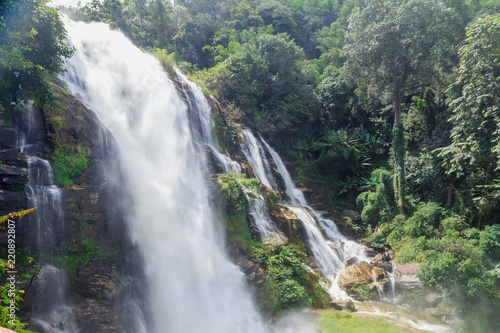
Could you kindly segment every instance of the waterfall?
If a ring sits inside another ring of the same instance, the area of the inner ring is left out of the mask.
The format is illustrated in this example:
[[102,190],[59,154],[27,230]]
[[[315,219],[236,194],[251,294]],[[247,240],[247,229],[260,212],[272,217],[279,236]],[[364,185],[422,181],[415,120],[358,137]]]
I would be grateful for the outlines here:
[[193,82],[190,81],[176,68],[176,74],[180,81],[182,82],[183,92],[186,97],[191,113],[189,111],[191,127],[193,128],[193,135],[198,142],[207,146],[215,158],[222,166],[225,174],[232,171],[241,173],[241,168],[239,164],[221,152],[217,145],[214,130],[214,124],[211,115],[212,111],[207,101],[202,92],[200,87]]
[[265,154],[264,150],[260,144],[249,129],[244,129],[242,130],[246,143],[241,145],[242,151],[249,162],[252,166],[255,174],[258,180],[269,188],[277,191],[277,186],[272,175],[270,166]]
[[264,198],[262,195],[258,195],[257,198],[249,198],[250,205],[249,210],[249,214],[251,218],[254,222],[259,230],[263,243],[273,244],[277,245],[286,243],[286,237],[280,232],[271,219],[267,211],[267,206]]
[[302,192],[298,189],[296,187],[291,177],[282,160],[276,151],[268,145],[268,143],[259,135],[261,140],[264,144],[271,155],[285,183],[285,191],[291,203],[295,205],[303,206],[303,207],[307,206],[307,202]]
[[[189,105],[190,122],[195,137],[197,141],[209,147],[211,152],[219,163],[222,165],[225,173],[234,172],[241,173],[241,168],[238,163],[222,153],[217,145],[214,130],[214,124],[211,116],[212,110],[202,92],[200,87],[193,82],[189,81],[180,71],[176,69],[176,74],[178,78],[182,83],[183,92]],[[264,243],[281,244],[285,243],[285,237],[275,226],[268,214],[265,199],[260,195],[256,198],[246,195],[249,202],[249,215],[257,227]],[[270,167],[267,163],[269,172],[270,174]],[[256,143],[255,137],[254,142]]]
[[[241,149],[248,162],[252,165],[254,173],[258,180],[270,189],[277,190],[278,188],[274,178],[272,174],[270,166],[264,150],[253,134],[250,129],[243,129],[242,132],[244,137],[244,141],[241,145]],[[267,211],[267,206],[263,197],[260,195],[256,198],[249,198],[250,204],[250,215],[261,233],[263,242],[265,243],[280,244],[286,243],[286,237],[278,230]]]
[[[29,207],[38,207],[26,218],[32,226],[36,233],[36,248],[39,253],[51,253],[61,243],[64,232],[64,216],[61,189],[55,185],[53,171],[49,161],[34,155],[31,148],[36,136],[32,131],[34,127],[34,110],[29,106],[30,111],[25,118],[25,130],[18,128],[17,146],[21,152],[28,156],[28,182],[25,187]],[[70,303],[67,299],[69,292],[69,277],[68,273],[53,266],[41,258],[38,264],[41,270],[38,277],[33,284],[33,298],[32,305],[35,315],[31,319],[31,324],[35,324],[42,328],[43,332],[58,333],[72,333],[78,330],[73,310]]]
[[[192,134],[186,106],[156,59],[142,52],[120,33],[101,23],[85,24],[64,19],[70,45],[76,48],[75,54],[68,63],[63,78],[68,83],[68,90],[95,111],[102,122],[108,127],[116,142],[121,173],[125,176],[121,184],[123,191],[130,193],[131,203],[127,221],[131,238],[141,252],[147,284],[144,290],[153,322],[149,325],[156,332],[188,333],[201,332],[213,333],[254,332],[266,332],[266,328],[257,312],[245,285],[242,272],[226,257],[220,224],[215,218],[208,197],[208,189],[203,173],[203,160],[196,152],[196,137]],[[113,173],[107,176],[113,181]]]
[[[315,261],[324,277],[332,283],[329,292],[332,298],[336,299],[343,298],[347,298],[347,294],[338,286],[337,281],[340,273],[344,268],[344,263],[351,258],[356,258],[357,261],[366,260],[366,255],[363,247],[355,242],[348,240],[341,234],[333,221],[323,218],[321,215],[308,205],[303,193],[296,187],[289,173],[280,157],[275,150],[271,148],[267,142],[261,136],[260,138],[271,155],[285,183],[285,191],[290,201],[294,205],[285,205],[296,214],[298,218],[302,221],[307,234],[307,241],[310,246],[314,256]],[[329,240],[323,236],[316,223],[315,218],[318,221]]]

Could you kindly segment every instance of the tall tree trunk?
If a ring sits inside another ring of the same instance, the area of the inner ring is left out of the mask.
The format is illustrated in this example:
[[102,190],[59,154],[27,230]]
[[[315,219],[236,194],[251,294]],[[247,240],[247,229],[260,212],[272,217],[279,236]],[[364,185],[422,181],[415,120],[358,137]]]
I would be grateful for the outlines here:
[[395,116],[395,121],[394,125],[396,126],[401,120],[401,99],[400,92],[397,88],[394,92],[394,98]]
[[394,92],[395,121],[393,132],[393,137],[394,167],[394,181],[395,199],[399,214],[404,214],[405,180],[405,175],[404,162],[406,147],[405,148],[404,129],[401,120],[401,107],[400,92],[397,88]]
[[447,203],[447,207],[451,207],[453,200],[453,193],[454,187],[452,182],[450,181],[448,188]]

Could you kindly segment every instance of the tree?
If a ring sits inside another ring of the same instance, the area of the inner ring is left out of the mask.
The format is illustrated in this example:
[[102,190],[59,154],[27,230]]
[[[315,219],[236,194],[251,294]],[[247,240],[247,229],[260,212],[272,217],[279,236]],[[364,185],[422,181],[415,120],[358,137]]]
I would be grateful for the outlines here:
[[[284,144],[297,139],[293,135],[299,128],[299,124],[303,129],[309,120],[311,109],[310,105],[315,102],[313,88],[316,84],[317,73],[311,63],[305,59],[304,51],[299,47],[285,34],[272,35],[262,29],[239,48],[233,48],[240,51],[230,55],[212,71],[211,85],[220,92],[223,99],[228,102],[232,102],[245,113],[245,121],[255,126],[262,132],[273,134],[280,138]],[[221,51],[231,51],[227,49]]]
[[64,44],[66,33],[63,24],[60,20],[57,10],[46,6],[46,0],[22,0],[18,1],[8,0],[0,3],[0,110],[3,114],[3,119],[8,120],[24,104],[30,100],[34,100],[35,106],[54,105],[56,99],[51,89],[50,81],[55,79],[57,74],[63,71],[64,58],[69,58],[72,54],[73,50]]
[[500,200],[500,186],[493,184],[494,179],[500,179],[500,87],[499,83],[500,71],[500,15],[493,15],[477,19],[467,30],[467,37],[459,51],[460,65],[457,78],[447,92],[451,100],[450,107],[454,113],[451,119],[453,126],[451,134],[452,144],[440,150],[440,155],[444,157],[444,165],[448,174],[454,174],[459,177],[467,176],[469,185],[475,197],[475,203],[482,216],[492,215],[498,217],[498,204]]
[[500,76],[500,16],[496,15],[480,18],[467,29],[467,37],[464,45],[459,49],[460,65],[458,72],[458,77],[448,90],[449,95],[452,99],[450,106],[454,114],[451,120],[453,124],[452,137],[452,145],[442,150],[442,155],[448,156],[447,165],[448,172],[462,175],[469,166],[475,169],[480,168],[490,172],[500,169],[500,144],[498,140],[500,133],[500,125],[498,119],[500,115],[500,86],[497,81]]
[[365,8],[351,16],[344,51],[346,57],[345,70],[348,81],[357,84],[358,93],[368,99],[378,100],[385,104],[393,103],[394,111],[394,135],[393,144],[396,176],[395,181],[395,191],[400,212],[403,212],[404,184],[404,136],[401,121],[401,104],[404,96],[423,87],[431,86],[439,82],[443,71],[449,70],[453,47],[461,30],[460,23],[455,12],[440,1],[424,0],[368,0]]

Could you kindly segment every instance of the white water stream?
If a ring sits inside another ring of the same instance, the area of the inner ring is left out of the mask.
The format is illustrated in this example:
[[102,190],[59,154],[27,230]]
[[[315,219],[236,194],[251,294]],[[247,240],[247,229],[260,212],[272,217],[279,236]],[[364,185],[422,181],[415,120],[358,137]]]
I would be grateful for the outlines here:
[[65,19],[69,43],[76,48],[76,52],[67,65],[68,72],[64,76],[69,91],[90,106],[111,132],[118,146],[121,172],[125,177],[122,189],[131,196],[131,214],[127,217],[131,238],[140,250],[148,283],[144,288],[149,304],[147,311],[151,312],[153,331],[175,333],[205,333],[267,332],[246,289],[242,273],[228,258],[224,251],[224,242],[208,198],[208,191],[203,174],[203,159],[197,155],[186,107],[157,60],[139,50],[119,32],[110,30],[107,25],[78,23]]
[[193,82],[189,81],[186,76],[176,69],[176,74],[178,78],[182,83],[183,91],[189,105],[191,112],[189,113],[191,126],[193,129],[193,134],[197,141],[207,146],[211,151],[217,162],[221,164],[225,173],[232,172],[230,171],[241,173],[241,168],[239,164],[221,152],[217,144],[214,129],[214,123],[212,119],[212,112],[211,108],[203,94],[200,87]]
[[261,145],[257,140],[253,134],[250,129],[243,129],[242,131],[245,139],[245,143],[241,145],[242,151],[249,162],[252,166],[255,174],[258,180],[265,185],[270,189],[277,190],[277,186],[275,181],[272,175],[269,163],[265,155],[265,153]]
[[[27,222],[32,224],[36,234],[36,247],[38,252],[51,253],[62,240],[60,236],[64,234],[64,218],[62,192],[55,184],[53,171],[49,161],[34,155],[32,151],[32,145],[36,143],[36,133],[31,133],[37,126],[34,111],[30,105],[25,120],[25,129],[18,128],[17,146],[23,154],[28,155],[28,182],[25,187],[29,208],[36,207],[36,209],[26,217]],[[38,263],[40,272],[32,287],[32,307],[35,314],[31,319],[31,324],[35,323],[43,328],[45,332],[56,333],[72,333],[78,331],[73,309],[67,298],[69,291],[69,274],[63,270],[53,266],[45,260],[41,259]]]
[[[293,211],[302,222],[307,234],[307,241],[309,244],[317,265],[324,277],[331,282],[329,293],[332,298],[337,299],[348,298],[347,294],[338,286],[337,282],[339,274],[344,268],[344,263],[351,258],[355,258],[359,261],[366,260],[367,258],[363,247],[355,242],[347,239],[339,232],[337,227],[333,221],[324,218],[312,208],[308,204],[302,192],[295,185],[289,173],[277,152],[273,149],[260,137],[261,140],[271,155],[285,183],[285,191],[290,201],[294,205],[286,205],[289,209]],[[316,224],[317,220],[328,238],[325,238],[321,231]]]

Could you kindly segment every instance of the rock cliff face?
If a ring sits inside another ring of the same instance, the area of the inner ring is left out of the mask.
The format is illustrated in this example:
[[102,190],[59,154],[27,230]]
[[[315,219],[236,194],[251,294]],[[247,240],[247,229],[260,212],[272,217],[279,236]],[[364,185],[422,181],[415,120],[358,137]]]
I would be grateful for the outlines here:
[[[28,215],[17,224],[18,247],[25,249],[27,255],[43,258],[40,262],[51,263],[70,272],[71,279],[68,303],[73,305],[78,328],[82,332],[122,332],[135,330],[128,322],[127,308],[124,304],[140,283],[140,274],[133,267],[140,267],[138,254],[128,240],[126,228],[123,217],[126,198],[117,191],[107,176],[107,168],[114,162],[112,140],[94,113],[75,98],[66,94],[61,88],[54,86],[54,90],[64,101],[61,109],[34,109],[29,116],[18,114],[11,124],[0,123],[0,215],[29,208],[30,202],[26,188],[31,173],[42,171],[37,169],[36,157],[50,162],[54,171],[56,183],[61,186],[63,221],[54,226],[53,243],[40,247],[35,217]],[[21,314],[28,323],[32,315],[30,311],[38,295],[26,295],[25,299],[34,298],[33,302],[24,303]],[[73,170],[76,159],[84,166],[82,170]],[[29,329],[45,332],[41,326],[30,324]],[[120,313],[114,310],[117,303],[125,310]],[[0,234],[2,242],[8,238]]]

